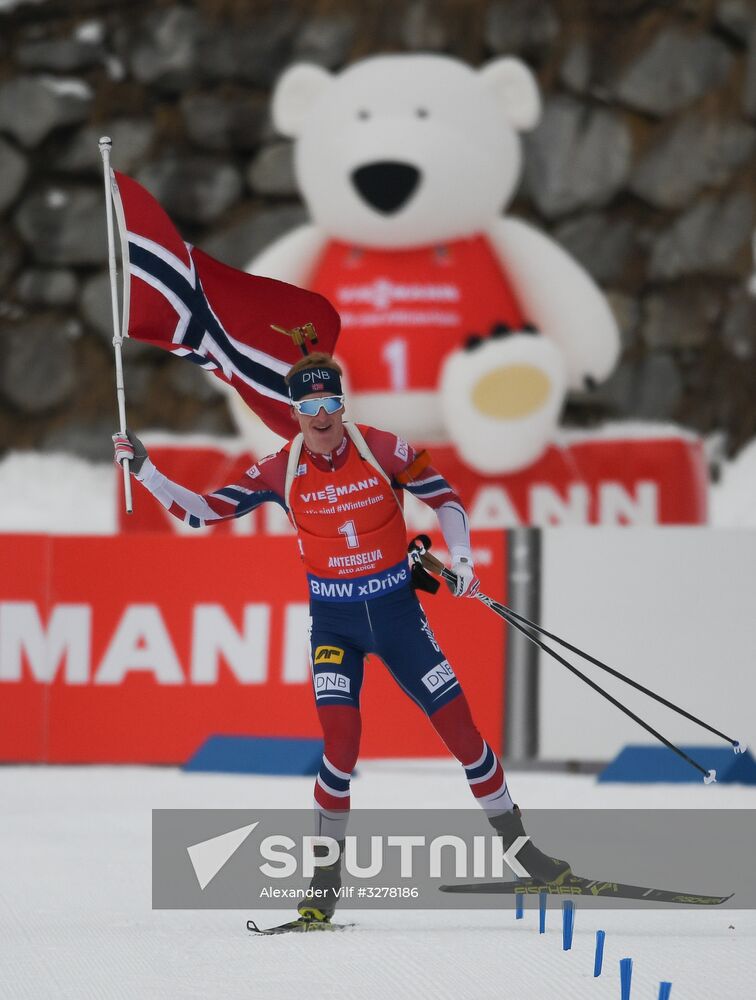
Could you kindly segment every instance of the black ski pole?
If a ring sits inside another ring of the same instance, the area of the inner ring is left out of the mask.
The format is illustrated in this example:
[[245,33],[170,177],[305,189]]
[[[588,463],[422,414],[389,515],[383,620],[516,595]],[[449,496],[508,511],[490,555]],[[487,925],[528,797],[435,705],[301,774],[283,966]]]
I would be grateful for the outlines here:
[[[702,774],[706,784],[716,782],[716,771],[706,769],[647,723],[585,674],[537,637],[537,632],[547,633],[529,622],[530,628],[516,619],[521,617],[505,606],[484,594],[478,592],[476,598],[528,638],[532,642],[564,666],[602,696]],[[413,561],[419,561],[453,586],[456,582],[456,575],[428,552],[429,540],[426,536],[420,536],[409,549]],[[735,752],[740,752],[740,744],[735,745]],[[558,637],[549,636],[559,643]],[[631,683],[630,679],[620,675],[624,679]],[[676,708],[671,702],[669,707]],[[580,655],[580,650],[574,650]]]
[[502,609],[524,624],[605,671],[700,726],[731,744],[735,753],[744,752],[745,748],[741,742],[732,738],[653,691],[626,675],[563,639],[551,633],[541,626],[531,621],[500,602],[493,601],[491,605],[492,610]]
[[[502,611],[512,616],[528,627],[543,635],[627,684],[729,743],[736,754],[745,753],[746,747],[742,742],[727,735],[684,709],[595,657],[547,630],[538,624],[526,618],[507,606],[484,595],[478,595],[484,603],[503,617]],[[455,580],[455,575],[427,551],[430,540],[425,536],[419,536],[414,544],[421,560],[424,558],[432,569],[453,584]],[[417,540],[423,545],[424,552],[417,548]]]
[[[700,772],[704,777],[704,782],[708,784],[716,781],[716,771],[706,769],[685,752],[670,741],[598,684],[537,637],[537,633],[532,631],[512,617],[496,602],[484,595],[478,594],[478,599],[524,635],[537,646],[556,660],[584,682],[684,760]],[[453,579],[455,574],[449,574]]]

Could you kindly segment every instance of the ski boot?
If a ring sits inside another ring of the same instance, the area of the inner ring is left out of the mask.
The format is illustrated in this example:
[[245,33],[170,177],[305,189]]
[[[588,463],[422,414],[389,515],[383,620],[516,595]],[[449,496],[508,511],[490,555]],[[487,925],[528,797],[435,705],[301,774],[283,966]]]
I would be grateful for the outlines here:
[[[517,859],[529,874],[533,883],[560,885],[571,873],[570,864],[566,861],[547,856],[529,840],[517,853]],[[505,853],[518,837],[526,836],[519,807],[515,805],[513,811],[489,818],[489,822],[502,837],[503,848]]]
[[[315,871],[310,883],[311,896],[304,899],[298,904],[298,913],[302,919],[317,922],[329,922],[334,913],[339,898],[338,894],[341,887],[341,872],[345,841],[338,841],[339,851],[339,858],[330,865],[316,867]],[[323,845],[316,845],[313,850],[316,858],[326,857],[329,849]]]

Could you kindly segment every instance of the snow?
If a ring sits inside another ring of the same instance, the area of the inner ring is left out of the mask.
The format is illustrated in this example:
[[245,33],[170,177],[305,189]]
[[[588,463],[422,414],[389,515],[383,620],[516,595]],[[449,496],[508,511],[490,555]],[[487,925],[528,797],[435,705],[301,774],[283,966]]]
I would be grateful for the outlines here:
[[590,430],[574,428],[557,428],[555,443],[562,446],[594,440],[611,441],[662,439],[675,438],[686,441],[697,441],[697,435],[676,424],[628,420],[620,422],[607,422]]
[[720,482],[712,488],[710,514],[713,522],[719,526],[756,527],[756,439],[739,452],[733,460],[724,464]]
[[50,188],[45,195],[45,201],[47,206],[55,209],[62,208],[68,204],[69,196],[62,190],[55,188]]
[[[110,534],[116,531],[116,504],[120,502],[112,466],[108,463],[91,463],[79,458],[62,454],[42,454],[34,452],[9,452],[0,461],[0,531]],[[710,524],[717,528],[756,527],[756,441],[752,441],[731,461],[723,463],[721,481],[710,488]],[[218,447],[232,454],[244,453],[248,447],[241,438],[220,438],[201,434],[180,436],[158,431],[142,435],[147,447],[180,443],[182,447]],[[609,435],[620,433],[616,427],[605,432]],[[627,437],[639,429],[630,427]],[[680,429],[669,428],[679,435]]]
[[41,454],[33,452],[11,452],[0,461],[0,532],[107,535],[116,533],[117,476],[112,464],[94,463],[65,454]]
[[103,41],[105,34],[105,27],[102,21],[95,19],[90,19],[79,24],[74,31],[74,38],[81,43],[90,44],[99,44]]
[[[311,802],[311,779],[187,774],[168,768],[44,767],[0,767],[0,998],[19,1000],[126,1000],[222,997],[226,1000],[324,1000],[340,994],[352,1000],[384,1000],[391,995],[412,1000],[618,1000],[620,957],[634,958],[633,1000],[655,1000],[661,979],[673,982],[673,1000],[752,1000],[756,978],[756,914],[746,911],[577,911],[573,951],[562,952],[558,906],[551,905],[545,938],[538,935],[534,909],[515,922],[511,899],[499,911],[340,911],[339,919],[358,923],[343,934],[252,938],[244,927],[248,916],[265,925],[286,920],[286,911],[151,911],[150,837],[152,808],[297,807]],[[121,487],[111,463],[94,464],[68,455],[10,452],[0,462],[0,531],[113,534]],[[597,785],[591,777],[513,772],[509,782],[523,808],[643,807],[648,808],[756,808],[756,791],[735,786]],[[355,806],[468,808],[470,795],[454,762],[364,761],[352,792]],[[716,524],[753,523],[756,492],[756,441],[726,467],[722,483],[714,489],[713,511]],[[595,929],[607,930],[604,975],[592,979]],[[149,443],[168,442],[170,435],[144,435]],[[217,439],[197,437],[192,445],[218,444]],[[245,450],[240,441],[225,441],[223,445]]]
[[0,0],[0,14],[12,13],[15,9],[24,5],[34,4],[39,5],[48,1],[46,0]]
[[113,54],[108,54],[105,59],[105,67],[109,79],[115,81],[120,81],[124,79],[126,75],[126,69],[123,61]]
[[88,99],[93,96],[92,88],[84,81],[74,78],[53,77],[53,76],[44,75],[39,78],[46,88],[59,96],[64,96]]
[[[511,899],[498,911],[339,911],[339,920],[358,924],[343,934],[254,938],[244,928],[248,916],[265,925],[286,920],[288,911],[151,911],[151,808],[301,807],[311,801],[311,779],[191,774],[167,768],[107,767],[5,767],[0,770],[0,800],[4,804],[0,864],[0,996],[21,1000],[115,1000],[222,997],[226,1000],[324,1000],[340,995],[353,1000],[384,1000],[392,995],[410,1000],[612,1000],[619,998],[618,959],[633,957],[633,1000],[655,1000],[660,980],[670,979],[676,1000],[750,1000],[756,971],[756,913],[728,910],[582,911],[577,903],[573,950],[563,953],[558,907],[550,906],[545,937],[539,936],[533,903],[522,921],[515,921]],[[531,807],[677,806],[756,807],[756,791],[737,787],[597,785],[591,776],[513,773],[508,776],[521,804]],[[454,761],[365,761],[353,786],[354,805],[405,807],[469,807],[469,793]],[[595,929],[607,931],[602,978],[592,979]]]

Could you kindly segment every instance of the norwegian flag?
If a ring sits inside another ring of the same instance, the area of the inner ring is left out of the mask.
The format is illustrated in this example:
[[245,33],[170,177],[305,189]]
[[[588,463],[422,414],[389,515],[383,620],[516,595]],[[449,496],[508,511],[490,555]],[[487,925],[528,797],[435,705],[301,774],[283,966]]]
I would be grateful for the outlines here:
[[318,337],[317,349],[333,353],[341,324],[338,314],[325,297],[284,282],[249,274],[224,264],[184,242],[166,213],[152,196],[132,178],[113,171],[114,203],[120,230],[123,260],[128,262],[124,293],[124,330],[132,337],[180,355],[228,382],[271,429],[285,438],[291,435],[288,395],[283,376],[302,354],[291,338],[273,329],[272,324],[290,330],[312,322]]

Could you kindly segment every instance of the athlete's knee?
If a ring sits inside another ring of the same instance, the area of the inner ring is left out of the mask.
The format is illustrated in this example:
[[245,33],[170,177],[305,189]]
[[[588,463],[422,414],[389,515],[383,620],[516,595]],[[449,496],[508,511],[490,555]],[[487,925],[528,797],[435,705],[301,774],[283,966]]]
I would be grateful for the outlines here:
[[330,705],[318,707],[318,714],[324,736],[324,754],[332,765],[342,771],[350,774],[354,768],[358,758],[361,733],[361,718],[359,709],[353,706],[343,706]]
[[454,757],[464,765],[468,765],[479,758],[483,747],[483,740],[474,722],[464,693],[460,693],[457,697],[440,708],[429,717],[431,722]]

